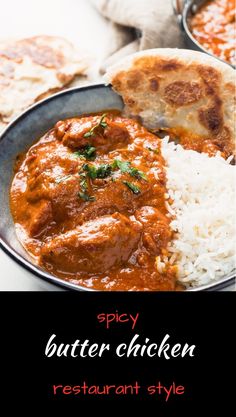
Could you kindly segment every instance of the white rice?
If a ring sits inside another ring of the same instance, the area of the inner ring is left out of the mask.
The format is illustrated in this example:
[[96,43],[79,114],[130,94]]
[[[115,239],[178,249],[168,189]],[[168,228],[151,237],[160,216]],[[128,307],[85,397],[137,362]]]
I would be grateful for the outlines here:
[[236,267],[236,201],[235,186],[236,180],[235,167],[229,164],[230,160],[226,161],[219,154],[214,157],[210,157],[206,154],[184,149],[165,138],[162,142],[162,153],[166,161],[167,186],[169,196],[173,203],[167,205],[169,212],[174,218],[170,226],[176,233],[174,240],[170,244],[169,250],[172,254],[170,262],[178,265],[179,280],[187,286],[197,286],[209,283],[231,273]]

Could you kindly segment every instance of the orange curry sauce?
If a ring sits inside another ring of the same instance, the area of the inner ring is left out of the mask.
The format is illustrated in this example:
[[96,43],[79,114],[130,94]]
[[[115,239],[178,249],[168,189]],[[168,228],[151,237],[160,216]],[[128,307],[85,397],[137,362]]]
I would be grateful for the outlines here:
[[236,37],[235,16],[235,0],[212,0],[205,3],[192,18],[190,22],[190,28],[195,39],[208,51],[219,58],[233,65],[236,65],[235,46]]
[[[76,284],[100,290],[177,290],[181,288],[177,281],[177,267],[168,263],[168,243],[174,238],[170,226],[171,219],[166,208],[167,191],[166,186],[165,162],[161,154],[161,139],[141,126],[137,121],[120,116],[117,112],[107,112],[106,115],[89,115],[60,121],[25,153],[18,158],[10,194],[11,209],[19,240],[40,265],[54,275]],[[194,149],[212,154],[220,150],[216,145],[207,141],[197,141],[189,136],[183,144],[186,148]],[[159,267],[164,262],[165,267]]]
[[176,267],[167,264],[165,270],[159,272],[157,266],[157,257],[166,257],[168,244],[172,237],[170,222],[165,204],[166,186],[164,163],[160,149],[160,140],[135,121],[120,116],[109,111],[105,116],[97,115],[85,116],[61,121],[35,144],[18,160],[10,194],[11,208],[19,239],[27,251],[37,260],[40,265],[54,275],[79,285],[100,290],[175,290],[181,287],[177,284]]

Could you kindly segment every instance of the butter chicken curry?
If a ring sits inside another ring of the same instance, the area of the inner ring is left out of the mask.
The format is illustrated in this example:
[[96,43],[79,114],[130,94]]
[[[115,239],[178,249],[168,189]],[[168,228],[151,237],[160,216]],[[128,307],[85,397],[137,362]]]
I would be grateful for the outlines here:
[[98,289],[127,290],[143,290],[176,289],[175,271],[173,267],[167,267],[164,273],[158,273],[156,265],[156,257],[165,254],[171,235],[165,202],[165,184],[164,161],[160,152],[160,140],[135,121],[121,117],[114,112],[104,115],[94,115],[61,121],[23,155],[19,158],[11,190],[11,207],[19,238],[28,252],[36,258],[42,266],[53,274],[81,285]]
[[[166,208],[167,191],[164,164],[160,149],[160,139],[148,131],[136,121],[122,117],[116,111],[103,114],[86,116],[60,121],[25,154],[19,157],[16,166],[16,172],[11,189],[11,208],[19,239],[27,250],[38,262],[41,266],[54,275],[79,285],[100,290],[178,290],[176,267],[168,264],[168,244],[173,236],[169,226],[171,220]],[[157,267],[160,260],[164,261],[165,268]],[[185,147],[191,147],[187,142]]]

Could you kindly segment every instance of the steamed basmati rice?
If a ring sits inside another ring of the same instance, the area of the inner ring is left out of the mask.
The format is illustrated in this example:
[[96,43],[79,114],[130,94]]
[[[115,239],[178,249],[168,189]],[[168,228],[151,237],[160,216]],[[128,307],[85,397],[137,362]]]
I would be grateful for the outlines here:
[[229,164],[230,160],[226,161],[219,154],[213,157],[190,150],[186,150],[165,138],[162,142],[162,153],[166,161],[167,187],[170,201],[167,205],[169,212],[173,217],[171,228],[176,232],[175,237],[168,248],[172,254],[170,262],[178,265],[179,280],[187,286],[204,285],[229,274],[235,269],[236,261],[236,214],[235,185],[236,181],[235,172],[235,167]]

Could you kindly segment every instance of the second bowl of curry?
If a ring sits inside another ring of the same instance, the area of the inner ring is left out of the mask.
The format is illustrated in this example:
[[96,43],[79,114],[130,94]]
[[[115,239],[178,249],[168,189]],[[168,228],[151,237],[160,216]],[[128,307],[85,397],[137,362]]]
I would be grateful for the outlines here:
[[174,10],[178,17],[181,28],[184,32],[187,44],[189,48],[205,52],[235,67],[236,63],[235,46],[235,0],[186,0],[182,1],[178,0],[173,0],[173,6]]

